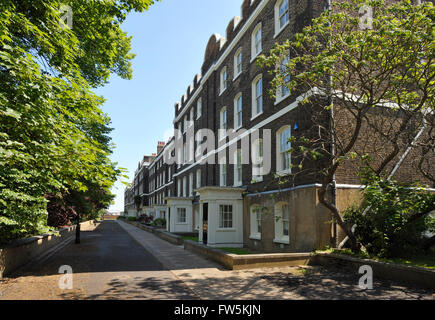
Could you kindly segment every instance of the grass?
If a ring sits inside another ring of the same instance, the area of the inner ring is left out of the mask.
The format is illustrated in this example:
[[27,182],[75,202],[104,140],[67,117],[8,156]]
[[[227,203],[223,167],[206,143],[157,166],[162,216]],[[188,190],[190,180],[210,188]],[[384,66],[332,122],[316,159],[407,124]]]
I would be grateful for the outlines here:
[[404,257],[384,258],[379,257],[370,255],[365,252],[361,252],[356,254],[349,250],[329,249],[325,251],[332,253],[343,254],[359,258],[367,259],[371,259],[379,261],[386,262],[401,264],[421,267],[429,269],[435,270],[435,251],[433,248],[430,253],[425,255],[421,254],[421,255],[408,256]]
[[199,241],[199,237],[197,235],[196,237],[192,236],[183,236],[182,239],[184,241],[189,240],[193,240],[191,241],[197,242]]
[[224,251],[230,253],[238,255],[253,254],[255,254],[256,253],[243,248],[217,248]]

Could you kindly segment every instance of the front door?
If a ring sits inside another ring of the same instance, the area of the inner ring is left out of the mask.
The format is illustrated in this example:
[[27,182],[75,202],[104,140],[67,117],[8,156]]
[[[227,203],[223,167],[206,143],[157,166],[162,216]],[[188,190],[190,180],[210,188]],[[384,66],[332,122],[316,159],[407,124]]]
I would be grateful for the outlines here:
[[203,243],[206,244],[207,244],[207,239],[208,221],[208,203],[204,203],[203,206]]

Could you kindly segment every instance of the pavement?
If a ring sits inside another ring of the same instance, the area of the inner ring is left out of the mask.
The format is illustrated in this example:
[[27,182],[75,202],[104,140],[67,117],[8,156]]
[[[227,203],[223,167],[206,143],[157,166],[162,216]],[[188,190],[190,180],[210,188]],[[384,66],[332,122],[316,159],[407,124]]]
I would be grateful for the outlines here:
[[[304,266],[292,267],[266,268],[234,271],[228,270],[213,262],[186,250],[181,246],[172,245],[150,233],[119,220],[117,221],[104,221],[92,232],[82,232],[80,245],[70,243],[42,263],[34,263],[23,268],[0,283],[0,299],[183,299],[277,299],[281,300],[324,299],[332,300],[343,299],[424,299],[435,300],[434,290],[411,287],[375,278],[372,290],[359,289],[358,283],[360,275],[345,273],[340,270]],[[58,273],[60,265],[70,265],[73,270],[73,289],[60,289],[58,283],[62,275]]]

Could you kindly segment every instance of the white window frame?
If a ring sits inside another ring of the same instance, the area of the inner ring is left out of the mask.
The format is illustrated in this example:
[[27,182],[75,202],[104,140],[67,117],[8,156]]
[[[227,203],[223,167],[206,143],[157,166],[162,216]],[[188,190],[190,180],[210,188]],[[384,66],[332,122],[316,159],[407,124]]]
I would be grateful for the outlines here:
[[[233,80],[236,80],[243,70],[243,61],[242,48],[241,46],[236,52],[234,56],[234,76]],[[239,62],[239,58],[240,56],[240,60]]]
[[[258,24],[257,24],[253,31],[251,35],[251,63],[262,51],[262,26],[261,22]],[[260,34],[259,41],[257,41],[257,34]],[[259,48],[256,47],[258,46]]]
[[225,187],[223,186],[227,186],[227,168],[226,159],[222,159],[220,162],[219,167],[219,177],[220,186]]
[[202,174],[201,169],[197,169],[196,174],[196,187],[199,188],[201,187],[201,180]]
[[[287,86],[284,84],[277,88],[276,92],[276,96],[275,105],[276,105],[281,102],[285,99],[290,96],[290,92]],[[280,72],[285,73],[286,71],[286,64],[288,64],[290,60],[290,57],[288,53],[287,54],[283,61],[276,67],[280,69]],[[287,74],[284,78],[284,80],[286,84],[290,82],[290,75]]]
[[[243,123],[243,100],[242,93],[238,93],[240,94],[237,94],[234,100],[234,130],[236,130],[242,127]],[[239,100],[240,102],[240,111],[239,108]]]
[[[287,25],[289,25],[290,21],[290,0],[280,0],[276,2],[274,11],[275,13],[275,31],[274,38],[278,36]],[[287,3],[287,9],[282,15],[280,11],[281,5],[286,1]],[[287,19],[283,25],[281,25],[281,18],[287,16]]]
[[260,138],[255,140],[252,144],[251,152],[252,168],[252,182],[259,182],[263,181],[263,168],[264,162],[263,164],[264,159],[263,155],[264,149],[263,143],[263,139]]
[[187,179],[185,175],[183,178],[183,197],[187,197]]
[[[277,243],[289,244],[290,242],[290,213],[291,215],[289,203],[285,202],[280,202],[275,205],[274,212],[275,229],[274,234],[274,239],[273,241]],[[283,219],[283,208],[285,205],[288,209],[288,215],[287,219]],[[287,225],[288,235],[284,235],[284,227],[286,223]]]
[[197,104],[197,115],[196,119],[199,119],[202,115],[202,98],[199,98]]
[[[261,209],[259,205],[253,205],[251,206],[250,215],[250,234],[249,239],[261,240],[261,229],[262,225],[261,218]],[[260,233],[259,230],[259,226],[260,228]]]
[[227,66],[223,67],[220,73],[220,94],[221,94],[227,89],[228,79]]
[[232,204],[219,204],[218,223],[218,230],[229,229],[234,229],[234,209]]
[[[264,109],[264,105],[263,96],[264,98],[263,91],[264,91],[263,84],[262,74],[260,74],[256,76],[252,82],[252,113],[251,120],[255,119],[255,118],[263,113]],[[258,95],[257,90],[257,84],[260,80],[261,82],[261,93],[262,94]],[[261,109],[262,110],[258,111],[258,102],[260,97],[261,99]]]
[[177,181],[178,187],[177,185],[178,189],[178,197],[182,197],[182,184],[181,186],[182,181],[181,178],[178,178]]
[[193,106],[190,110],[190,118],[189,127],[193,126],[194,124],[194,109]]
[[[187,209],[185,208],[177,208],[177,224],[187,224]],[[185,219],[180,219],[183,218]]]
[[189,195],[192,196],[193,196],[193,173],[190,173],[189,176]]
[[291,138],[291,127],[288,125],[281,127],[277,132],[276,137],[276,170],[277,174],[283,175],[290,174],[291,172],[291,154],[287,152],[288,162],[288,168],[283,168],[283,155],[285,151],[286,150],[288,150],[287,151],[291,149],[291,143],[287,141],[287,148],[288,149],[283,150],[282,145],[282,134],[286,131],[288,130],[288,138]]
[[219,140],[220,140],[224,139],[227,135],[228,123],[228,112],[227,107],[223,107],[220,112],[220,116],[219,117],[220,121],[219,126],[220,130],[219,131]]
[[242,149],[237,149],[234,153],[234,186],[237,187],[242,185],[243,174],[242,155]]

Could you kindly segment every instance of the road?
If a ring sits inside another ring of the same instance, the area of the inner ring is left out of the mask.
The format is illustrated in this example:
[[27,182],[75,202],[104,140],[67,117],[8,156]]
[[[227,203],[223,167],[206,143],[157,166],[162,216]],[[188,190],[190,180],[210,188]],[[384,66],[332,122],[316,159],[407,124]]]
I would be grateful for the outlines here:
[[[93,232],[81,232],[81,244],[69,243],[47,259],[42,259],[23,268],[0,283],[0,299],[174,299],[178,300],[195,299],[290,299],[294,300],[311,299],[326,299],[330,300],[343,299],[424,299],[435,300],[434,289],[415,288],[374,278],[373,290],[359,289],[358,282],[360,275],[333,269],[325,269],[318,267],[290,267],[268,268],[234,271],[224,269],[215,263],[169,243],[148,232],[144,231],[122,221],[104,221]],[[62,276],[58,271],[62,265],[71,266],[73,273],[73,289],[62,289],[58,286]]]
[[[169,271],[164,268],[161,263],[140,245],[115,221],[104,221],[92,232],[81,232],[81,243],[76,245],[73,241],[50,258],[42,263],[32,264],[20,270],[3,286],[3,293],[0,299],[80,299],[84,298],[91,299],[191,299],[196,298],[188,288]],[[65,265],[71,266],[73,273],[73,290],[63,290],[59,288],[59,268]]]

